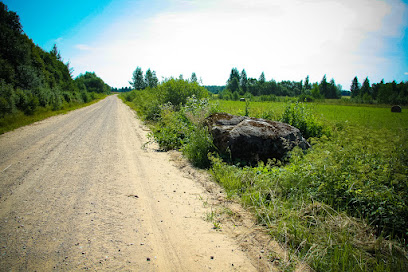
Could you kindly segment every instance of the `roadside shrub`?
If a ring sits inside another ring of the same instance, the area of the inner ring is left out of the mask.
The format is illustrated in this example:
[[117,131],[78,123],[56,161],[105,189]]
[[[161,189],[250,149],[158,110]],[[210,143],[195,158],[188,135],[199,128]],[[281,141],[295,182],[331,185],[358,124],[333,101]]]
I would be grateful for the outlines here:
[[48,106],[50,104],[52,93],[51,95],[51,91],[49,88],[39,87],[35,89],[34,92],[37,97],[39,101],[39,106],[44,107]]
[[161,105],[169,102],[174,106],[177,111],[186,103],[188,98],[194,96],[198,99],[209,97],[209,93],[206,89],[195,82],[190,82],[186,80],[180,79],[176,79],[172,78],[167,81],[163,83],[158,86],[158,97]]
[[189,134],[182,149],[183,155],[195,166],[201,168],[208,168],[211,164],[208,154],[216,150],[215,149],[212,138],[209,133],[206,127],[201,127],[199,126],[192,129]]
[[186,138],[190,133],[191,126],[187,118],[179,111],[175,111],[173,106],[170,102],[161,107],[161,116],[160,120],[156,123],[152,130],[153,136],[155,141],[159,144],[161,149],[165,151],[172,150],[177,150],[181,148]]
[[63,92],[62,95],[64,100],[68,103],[72,102],[73,98],[72,93],[70,92]]
[[9,114],[15,112],[16,108],[16,97],[15,92],[12,85],[10,84],[6,84],[3,79],[0,79],[0,116],[4,116],[5,114]]
[[81,94],[81,98],[84,103],[87,103],[91,101],[91,97],[89,93],[85,91],[82,91]]
[[130,102],[134,100],[136,96],[136,91],[130,91],[132,92],[123,93],[123,95],[126,101]]
[[63,102],[63,98],[60,91],[58,87],[54,88],[53,87],[51,94],[51,102],[52,110],[55,111],[59,110],[62,108]]
[[75,91],[77,92],[73,92],[72,94],[72,98],[73,102],[79,103],[83,103],[81,92]]
[[32,115],[38,106],[39,105],[39,101],[37,97],[31,92],[27,90],[25,90],[17,89],[16,94],[16,107],[27,115]]
[[26,115],[30,115],[34,114],[34,113],[38,106],[39,105],[39,101],[37,97],[30,92],[28,92],[26,96],[26,100],[24,106],[23,111]]
[[316,137],[320,137],[324,134],[329,134],[328,128],[325,128],[323,125],[313,114],[310,108],[306,107],[305,103],[300,103],[296,103],[288,104],[285,109],[281,119],[282,122],[287,123],[299,129],[302,133],[305,138]]

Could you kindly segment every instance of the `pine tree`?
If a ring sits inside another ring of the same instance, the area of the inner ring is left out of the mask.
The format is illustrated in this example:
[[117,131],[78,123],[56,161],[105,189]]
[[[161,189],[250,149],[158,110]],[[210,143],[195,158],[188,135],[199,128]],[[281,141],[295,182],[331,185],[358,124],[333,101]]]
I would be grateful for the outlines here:
[[266,82],[265,76],[264,72],[262,72],[259,78],[259,83],[263,84],[264,83]]
[[364,81],[360,90],[361,97],[362,96],[363,96],[367,94],[368,95],[372,96],[372,91],[368,77],[364,80]]
[[195,72],[193,72],[191,76],[191,77],[190,81],[193,82],[197,83],[198,81],[197,77]]
[[323,76],[322,80],[319,85],[320,92],[324,98],[329,98],[329,91],[327,79],[325,74],[324,77]]
[[310,83],[309,76],[310,75],[308,75],[305,80],[304,87],[305,90],[310,90],[312,87]]
[[240,77],[239,72],[237,68],[232,68],[230,76],[227,82],[227,87],[232,93],[236,92],[239,92],[239,87]]
[[243,69],[241,73],[240,80],[240,86],[243,93],[246,93],[248,90],[248,80],[247,75],[245,69]]
[[353,98],[359,96],[360,92],[360,83],[358,81],[357,75],[353,80],[351,86],[350,85],[351,97]]

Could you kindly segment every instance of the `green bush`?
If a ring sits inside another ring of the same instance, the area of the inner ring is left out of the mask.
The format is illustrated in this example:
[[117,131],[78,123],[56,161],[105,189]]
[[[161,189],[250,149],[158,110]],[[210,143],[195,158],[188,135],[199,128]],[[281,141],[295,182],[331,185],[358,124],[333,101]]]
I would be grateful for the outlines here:
[[91,101],[91,97],[89,93],[85,91],[82,91],[81,94],[81,98],[84,103],[87,103]]
[[305,138],[316,137],[320,137],[324,134],[329,134],[328,129],[323,126],[323,125],[313,114],[310,108],[308,108],[304,103],[300,103],[296,103],[288,104],[285,109],[281,119],[282,122],[287,123],[299,129],[302,133]]
[[0,79],[0,116],[4,116],[5,114],[9,114],[15,112],[16,108],[16,95],[14,90],[11,84],[6,84],[3,79]]
[[34,90],[34,92],[37,97],[39,101],[39,106],[44,107],[48,106],[50,103],[52,95],[51,91],[49,88],[39,87]]
[[32,93],[28,92],[26,96],[26,99],[23,111],[26,115],[33,115],[39,104],[39,102],[38,98],[34,95]]
[[169,103],[162,106],[161,112],[161,116],[160,120],[156,123],[152,130],[153,135],[155,140],[160,146],[160,148],[166,151],[175,149],[177,150],[181,148],[186,138],[190,133],[191,125],[188,120],[182,113],[178,111],[174,111],[174,107]]
[[195,82],[190,82],[186,80],[180,79],[176,79],[172,78],[167,81],[161,84],[157,87],[158,91],[158,97],[161,105],[169,102],[175,106],[176,110],[178,110],[187,102],[188,98],[194,96],[198,99],[205,98],[209,96],[207,89],[206,89]]
[[182,149],[183,155],[195,166],[201,168],[206,168],[210,167],[211,163],[210,158],[209,160],[208,154],[216,150],[215,149],[212,139],[206,127],[200,127],[196,127],[190,132]]
[[53,87],[51,94],[51,99],[50,103],[53,111],[56,111],[61,109],[63,104],[63,98],[60,91],[58,87],[54,88]]

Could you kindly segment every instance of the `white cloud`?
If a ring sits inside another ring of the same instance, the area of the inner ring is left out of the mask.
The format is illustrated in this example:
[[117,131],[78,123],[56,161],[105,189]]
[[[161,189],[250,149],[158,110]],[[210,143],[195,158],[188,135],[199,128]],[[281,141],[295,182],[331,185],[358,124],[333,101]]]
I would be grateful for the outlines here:
[[63,42],[64,40],[64,38],[62,37],[60,37],[54,40],[55,45],[56,44],[59,44]]
[[309,74],[312,81],[319,81],[325,73],[329,79],[334,77],[336,82],[348,86],[354,75],[374,77],[391,64],[391,60],[384,57],[381,53],[386,45],[384,41],[385,37],[398,37],[401,32],[401,27],[406,9],[399,1],[347,0],[340,1],[300,0],[283,1],[265,0],[247,0],[198,1],[174,0],[170,8],[151,17],[141,19],[126,16],[124,20],[118,19],[108,29],[104,29],[95,42],[75,45],[78,51],[70,60],[78,72],[93,70],[112,86],[126,85],[134,69],[139,65],[145,70],[149,68],[156,70],[159,76],[177,76],[181,74],[188,78],[193,71],[203,78],[204,84],[224,84],[228,77],[231,68],[246,69],[248,76],[257,78],[263,70],[268,79],[285,80],[300,80]]
[[93,49],[93,48],[85,44],[78,44],[74,46],[76,47],[75,48],[79,49],[81,51],[89,51]]
[[408,75],[408,72],[405,72],[404,75]]

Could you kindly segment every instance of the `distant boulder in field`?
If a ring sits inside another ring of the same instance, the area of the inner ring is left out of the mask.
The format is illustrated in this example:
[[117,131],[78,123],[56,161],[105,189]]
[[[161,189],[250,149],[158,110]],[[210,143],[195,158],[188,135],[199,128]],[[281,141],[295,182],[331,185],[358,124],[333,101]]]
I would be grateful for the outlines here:
[[208,117],[205,121],[214,140],[214,145],[224,154],[230,154],[233,159],[238,159],[252,163],[260,161],[266,162],[269,159],[275,158],[280,160],[284,158],[294,147],[298,146],[304,150],[310,147],[309,143],[304,139],[299,129],[285,123],[241,116],[236,116],[224,113],[217,113]]
[[391,112],[402,112],[402,110],[401,106],[397,105],[394,105],[393,107],[392,105]]

